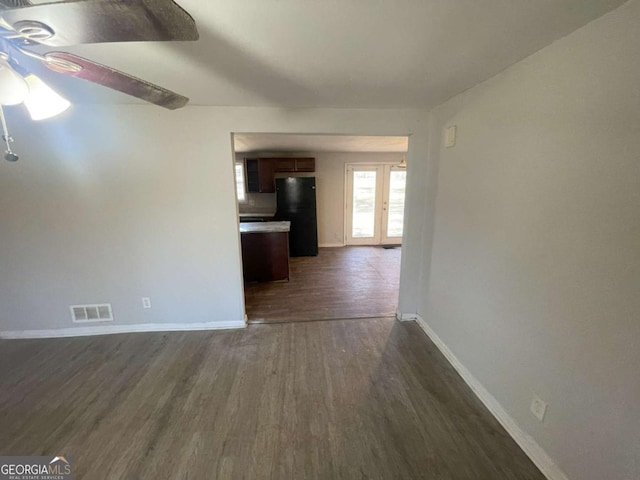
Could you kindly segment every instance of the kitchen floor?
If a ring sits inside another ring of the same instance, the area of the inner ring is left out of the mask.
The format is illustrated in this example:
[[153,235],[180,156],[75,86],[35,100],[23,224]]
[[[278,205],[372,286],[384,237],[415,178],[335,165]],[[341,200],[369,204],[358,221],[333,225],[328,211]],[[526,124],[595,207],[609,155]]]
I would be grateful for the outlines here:
[[318,257],[296,257],[290,259],[290,282],[253,283],[245,285],[245,302],[247,315],[250,323],[272,323],[319,320],[342,318],[360,318],[394,316],[397,308],[399,284],[401,251],[400,247],[386,249],[380,246],[351,246],[339,248],[320,248]]

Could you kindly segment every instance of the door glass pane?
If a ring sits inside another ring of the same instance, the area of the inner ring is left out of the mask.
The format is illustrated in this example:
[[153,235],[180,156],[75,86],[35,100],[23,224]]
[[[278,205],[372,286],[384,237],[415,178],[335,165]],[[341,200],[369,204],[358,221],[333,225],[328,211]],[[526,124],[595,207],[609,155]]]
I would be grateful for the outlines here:
[[403,223],[406,180],[406,171],[393,170],[390,172],[388,213],[387,232],[387,237],[402,237],[403,233]]
[[376,189],[376,171],[353,171],[353,203],[352,238],[369,238],[374,237],[375,227],[375,211]]

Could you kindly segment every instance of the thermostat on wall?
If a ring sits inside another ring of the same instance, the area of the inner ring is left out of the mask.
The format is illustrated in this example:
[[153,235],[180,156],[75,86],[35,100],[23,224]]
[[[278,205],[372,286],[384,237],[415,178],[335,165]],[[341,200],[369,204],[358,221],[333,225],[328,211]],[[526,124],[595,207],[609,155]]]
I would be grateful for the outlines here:
[[446,149],[454,146],[456,142],[456,137],[457,127],[456,125],[452,125],[445,128],[445,130],[444,141]]

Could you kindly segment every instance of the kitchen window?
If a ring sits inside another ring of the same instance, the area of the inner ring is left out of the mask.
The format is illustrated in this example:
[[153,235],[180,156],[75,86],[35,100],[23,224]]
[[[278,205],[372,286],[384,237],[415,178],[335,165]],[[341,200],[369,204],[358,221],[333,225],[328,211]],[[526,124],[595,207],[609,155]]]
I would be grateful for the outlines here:
[[239,202],[246,202],[246,195],[245,178],[244,165],[241,161],[240,163],[235,163],[235,177],[237,194],[237,198]]

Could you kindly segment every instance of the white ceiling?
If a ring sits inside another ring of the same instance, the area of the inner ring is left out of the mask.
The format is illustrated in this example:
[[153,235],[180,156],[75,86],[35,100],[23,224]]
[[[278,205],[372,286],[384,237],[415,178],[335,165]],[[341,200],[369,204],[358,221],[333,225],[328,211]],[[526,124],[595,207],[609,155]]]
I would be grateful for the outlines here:
[[[201,35],[199,42],[106,44],[78,46],[67,50],[107,64],[189,96],[195,105],[367,107],[431,107],[480,82],[608,11],[622,4],[624,0],[220,0],[177,0],[195,19]],[[134,99],[84,82],[47,72],[46,79],[74,101],[131,103]]]
[[408,150],[408,136],[357,136],[335,135],[311,135],[289,134],[251,134],[241,133],[234,135],[234,150],[239,153],[258,152],[372,152],[403,153]]

